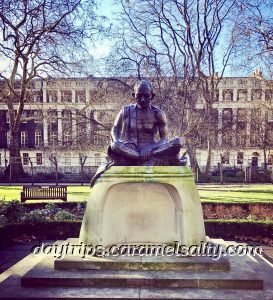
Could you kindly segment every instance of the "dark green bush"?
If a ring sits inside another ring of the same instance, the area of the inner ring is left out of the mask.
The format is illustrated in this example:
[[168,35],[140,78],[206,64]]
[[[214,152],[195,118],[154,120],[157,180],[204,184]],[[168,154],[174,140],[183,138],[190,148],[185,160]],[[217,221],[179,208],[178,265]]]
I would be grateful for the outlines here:
[[[18,200],[6,201],[4,200],[6,199],[1,199],[0,202],[0,215],[5,217],[5,220],[10,223],[19,222],[21,221],[21,218],[25,212],[26,211],[24,206],[22,206],[20,202]],[[3,218],[2,216],[2,220],[3,222]],[[1,225],[1,221],[0,223]]]
[[81,225],[81,221],[70,221],[62,222],[50,221],[46,222],[32,223],[27,223],[9,224],[6,226],[0,226],[0,248],[9,244],[16,243],[19,241],[29,240],[28,237],[38,240],[52,240],[72,238],[77,238],[79,235]]
[[239,220],[205,220],[205,224],[206,234],[211,237],[215,238],[232,239],[238,236],[247,236],[252,237],[259,236],[263,238],[273,238],[273,221],[266,221],[244,220]]
[[78,218],[73,214],[68,211],[64,210],[57,212],[55,215],[54,219],[57,221],[61,221],[74,220]]
[[32,223],[38,223],[45,222],[49,220],[50,220],[50,218],[45,212],[45,210],[34,210],[32,211],[24,214],[21,219],[23,221],[21,222]]

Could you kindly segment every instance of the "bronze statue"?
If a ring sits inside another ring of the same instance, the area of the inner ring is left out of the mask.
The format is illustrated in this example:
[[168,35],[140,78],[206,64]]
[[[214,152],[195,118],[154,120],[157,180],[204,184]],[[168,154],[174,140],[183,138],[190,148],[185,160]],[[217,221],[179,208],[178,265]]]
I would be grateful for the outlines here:
[[179,153],[182,146],[180,138],[176,138],[172,140],[168,141],[167,136],[167,123],[165,113],[161,110],[151,104],[151,100],[156,96],[153,92],[151,84],[148,80],[142,80],[137,82],[134,88],[133,96],[136,100],[136,104],[133,104],[124,106],[115,119],[114,125],[111,131],[111,137],[112,141],[108,151],[110,162],[99,168],[90,185],[93,185],[96,179],[108,168],[113,165],[132,166],[149,166],[184,165],[185,163],[179,159]]

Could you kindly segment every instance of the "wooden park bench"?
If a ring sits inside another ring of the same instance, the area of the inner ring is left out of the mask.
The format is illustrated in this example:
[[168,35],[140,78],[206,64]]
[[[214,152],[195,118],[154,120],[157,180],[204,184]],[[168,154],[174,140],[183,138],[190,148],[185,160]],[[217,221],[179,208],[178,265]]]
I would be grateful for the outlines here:
[[67,186],[54,186],[50,187],[32,186],[23,186],[23,190],[21,193],[21,202],[26,202],[26,200],[56,200],[61,199],[59,200],[67,201]]

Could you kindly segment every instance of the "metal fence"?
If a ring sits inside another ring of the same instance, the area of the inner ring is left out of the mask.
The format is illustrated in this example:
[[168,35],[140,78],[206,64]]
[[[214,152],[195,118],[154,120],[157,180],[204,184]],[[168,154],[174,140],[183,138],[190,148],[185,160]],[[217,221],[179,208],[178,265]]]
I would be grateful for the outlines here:
[[[18,178],[18,182],[26,180],[34,182],[54,182],[57,180],[60,182],[71,182],[78,183],[89,182],[99,166],[107,161],[105,156],[86,156],[86,159],[81,161],[78,156],[72,156],[66,157],[62,156],[57,158],[55,166],[48,158],[44,158],[41,165],[37,165],[36,156],[30,156],[28,162],[22,158],[23,168],[27,178]],[[272,165],[268,163],[266,171],[263,162],[249,159],[241,160],[231,160],[227,161],[213,160],[207,177],[205,179],[204,175],[206,160],[202,160],[198,159],[198,167],[193,167],[192,170],[195,176],[196,182],[238,182],[244,183],[253,182],[269,182],[273,181],[273,172]],[[0,182],[11,182],[10,169],[7,172],[8,161],[5,165],[0,165]],[[189,159],[187,161],[190,168]]]

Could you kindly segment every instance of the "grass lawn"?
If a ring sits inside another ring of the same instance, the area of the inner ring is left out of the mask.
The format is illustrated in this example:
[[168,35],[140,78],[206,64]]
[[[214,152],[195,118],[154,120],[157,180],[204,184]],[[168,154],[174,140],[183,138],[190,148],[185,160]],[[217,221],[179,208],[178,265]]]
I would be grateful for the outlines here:
[[215,202],[234,203],[262,203],[260,202],[267,203],[273,203],[273,184],[255,184],[245,185],[241,185],[199,185],[198,188],[201,199],[201,201],[206,202],[217,201]]
[[[269,203],[273,203],[273,184],[253,184],[251,185],[199,185],[198,188],[201,197],[201,201],[208,202],[214,201],[218,202],[247,203],[257,203],[262,202]],[[90,192],[90,186],[68,186],[68,201],[84,201],[88,199]],[[8,201],[15,199],[20,200],[20,194],[22,190],[22,186],[0,186],[0,199],[4,199]]]

